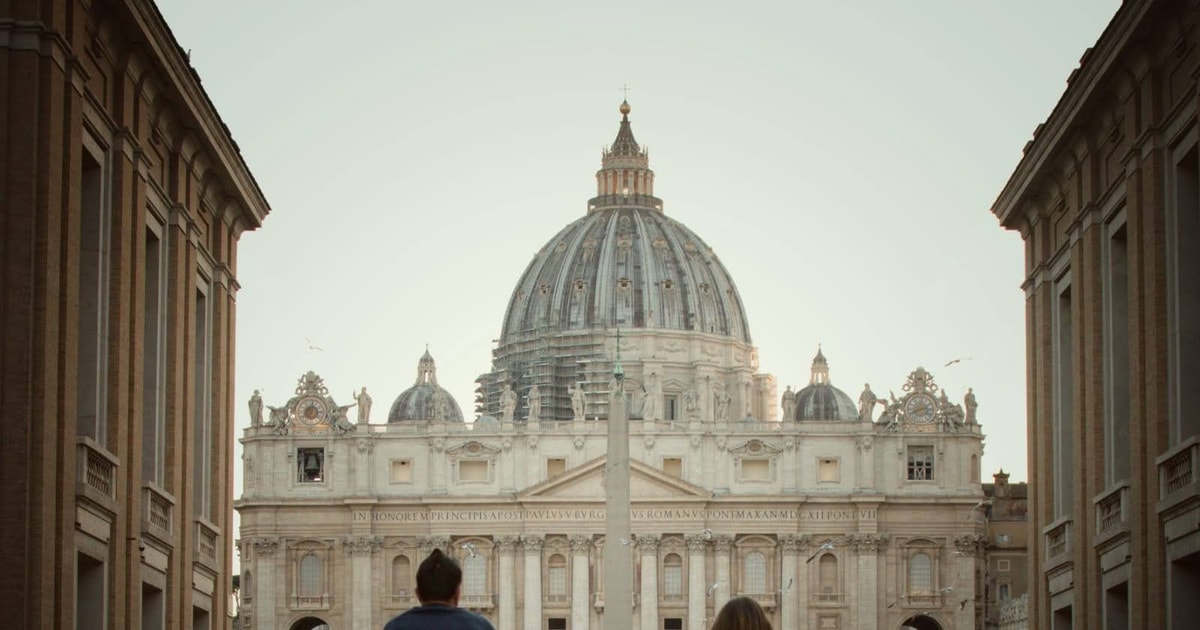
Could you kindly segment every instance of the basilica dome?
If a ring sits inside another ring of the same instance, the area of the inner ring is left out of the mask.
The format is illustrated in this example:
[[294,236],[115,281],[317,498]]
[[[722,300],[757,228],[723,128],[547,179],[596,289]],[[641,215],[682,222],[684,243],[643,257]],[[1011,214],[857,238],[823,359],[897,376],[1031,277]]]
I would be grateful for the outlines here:
[[633,140],[626,103],[621,106],[622,120],[616,140],[603,157],[603,166],[597,174],[597,196],[589,201],[587,215],[567,225],[537,252],[513,291],[504,319],[501,342],[561,331],[641,328],[687,330],[727,336],[748,344],[751,340],[746,315],[731,276],[708,245],[682,223],[664,215],[661,200],[653,196],[653,173],[648,167],[648,153]]
[[828,363],[820,348],[813,361],[811,383],[796,393],[795,421],[858,421],[858,410],[854,402],[846,393],[832,385],[829,381]]
[[464,419],[458,404],[448,391],[437,384],[435,361],[427,349],[419,361],[417,381],[414,385],[400,394],[392,405],[388,417],[388,423],[411,421],[434,421],[463,423]]

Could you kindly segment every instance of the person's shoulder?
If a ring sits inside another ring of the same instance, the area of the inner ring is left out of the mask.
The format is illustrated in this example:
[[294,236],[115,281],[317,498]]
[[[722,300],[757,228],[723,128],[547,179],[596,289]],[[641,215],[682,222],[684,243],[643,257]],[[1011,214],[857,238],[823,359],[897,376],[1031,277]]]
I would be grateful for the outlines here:
[[455,616],[464,621],[464,627],[469,627],[470,630],[494,630],[494,627],[489,620],[481,615],[465,609],[459,608],[455,611]]

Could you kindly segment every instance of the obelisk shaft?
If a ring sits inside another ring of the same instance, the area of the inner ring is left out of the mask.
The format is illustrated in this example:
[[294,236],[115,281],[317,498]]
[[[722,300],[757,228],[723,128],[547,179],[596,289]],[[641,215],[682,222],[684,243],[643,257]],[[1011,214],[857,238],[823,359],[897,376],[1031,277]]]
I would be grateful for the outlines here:
[[631,528],[628,415],[622,380],[616,377],[613,382],[610,398],[608,424],[607,464],[605,471],[606,510],[604,566],[604,628],[608,630],[628,630],[632,628],[633,568],[633,550]]

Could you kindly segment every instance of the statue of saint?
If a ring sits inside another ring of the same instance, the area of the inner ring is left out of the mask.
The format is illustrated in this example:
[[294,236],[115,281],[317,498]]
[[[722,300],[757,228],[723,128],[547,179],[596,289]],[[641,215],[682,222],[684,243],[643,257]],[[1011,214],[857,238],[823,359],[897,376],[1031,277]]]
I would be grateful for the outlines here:
[[796,400],[796,393],[789,384],[782,396],[783,421],[791,421],[795,420]]
[[873,410],[876,404],[880,401],[870,388],[869,383],[865,383],[863,391],[858,399],[859,407],[859,420],[868,422],[872,421]]
[[729,407],[731,403],[731,396],[728,394],[724,385],[721,381],[717,381],[714,395],[715,409],[715,420],[720,421],[727,421],[728,417]]
[[658,381],[656,373],[651,372],[647,377],[644,387],[645,395],[642,411],[642,417],[644,421],[656,422],[662,419],[662,388]]
[[513,417],[517,403],[517,395],[512,389],[511,384],[505,383],[504,388],[500,397],[501,412],[502,410],[501,421],[508,423],[513,422]]
[[697,415],[700,401],[699,394],[695,388],[689,388],[683,393],[685,410],[688,412],[689,417],[693,417]]
[[263,421],[263,402],[259,390],[255,389],[249,401],[249,408],[251,424],[252,427],[258,427],[262,425]]
[[540,420],[541,402],[541,397],[538,385],[534,384],[531,387],[527,396],[528,410],[528,415],[527,420],[530,422],[537,422]]
[[269,426],[273,427],[275,435],[286,435],[289,429],[288,422],[289,411],[287,407],[276,408],[268,405],[270,412],[269,416],[270,422]]
[[978,406],[975,395],[973,393],[973,388],[969,388],[964,398],[965,416],[965,422],[969,424],[973,424],[977,422],[976,413]]
[[357,420],[359,424],[363,424],[368,423],[371,409],[372,399],[368,394],[365,386],[363,386],[360,392],[355,395],[357,403]]
[[573,416],[573,420],[581,422],[585,420],[586,400],[582,382],[577,382],[570,391]]

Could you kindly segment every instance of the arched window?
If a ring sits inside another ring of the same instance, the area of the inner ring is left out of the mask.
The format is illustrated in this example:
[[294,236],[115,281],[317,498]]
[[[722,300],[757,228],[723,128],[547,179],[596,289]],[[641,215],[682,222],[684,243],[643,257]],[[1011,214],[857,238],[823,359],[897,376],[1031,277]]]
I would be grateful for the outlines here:
[[836,556],[830,553],[826,553],[820,557],[818,568],[818,579],[820,591],[818,599],[821,601],[836,601],[840,594],[840,590],[838,586],[838,562]]
[[565,557],[560,554],[552,554],[548,561],[548,591],[550,596],[555,597],[564,597],[568,594],[567,587],[567,565]]
[[462,593],[465,595],[487,595],[487,559],[481,555],[472,555],[465,558],[463,564],[463,572]]
[[980,472],[978,462],[978,455],[972,454],[969,461],[970,470],[969,471],[969,479],[973,482],[980,482]]
[[669,597],[682,597],[683,593],[683,568],[682,557],[678,554],[674,553],[670,553],[665,556],[663,563],[663,580],[664,596]]
[[747,554],[744,560],[744,570],[743,587],[745,593],[756,594],[762,594],[767,593],[766,580],[766,560],[763,554],[759,552],[752,552]]
[[924,553],[919,552],[912,555],[909,560],[908,583],[908,592],[911,594],[927,594],[932,592],[932,564],[929,556]]
[[411,563],[408,557],[400,555],[394,558],[392,564],[392,589],[393,595],[400,597],[406,597],[410,596],[412,587],[411,582]]
[[314,554],[304,555],[299,564],[299,572],[298,597],[320,597],[323,593],[323,570],[321,558]]

